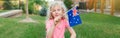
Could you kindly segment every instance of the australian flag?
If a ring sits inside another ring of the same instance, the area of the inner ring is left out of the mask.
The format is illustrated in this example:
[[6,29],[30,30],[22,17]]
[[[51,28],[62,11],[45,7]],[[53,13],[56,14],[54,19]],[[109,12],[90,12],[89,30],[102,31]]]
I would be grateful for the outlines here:
[[75,26],[79,24],[82,24],[81,17],[80,19],[79,13],[77,7],[75,7],[71,9],[67,12],[68,16],[69,25],[72,27],[73,26]]

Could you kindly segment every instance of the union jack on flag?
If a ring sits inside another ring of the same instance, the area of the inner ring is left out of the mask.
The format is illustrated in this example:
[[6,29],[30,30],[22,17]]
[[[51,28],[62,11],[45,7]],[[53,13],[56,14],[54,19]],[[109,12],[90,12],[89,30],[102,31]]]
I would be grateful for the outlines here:
[[80,18],[79,13],[77,7],[75,7],[71,9],[67,12],[68,16],[69,25],[72,27],[73,26],[75,26],[79,24],[82,24],[82,22]]

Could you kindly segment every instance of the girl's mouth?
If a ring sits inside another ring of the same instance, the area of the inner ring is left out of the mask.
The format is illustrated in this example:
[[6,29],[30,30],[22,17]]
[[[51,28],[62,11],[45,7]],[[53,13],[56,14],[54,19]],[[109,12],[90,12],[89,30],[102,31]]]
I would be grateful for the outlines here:
[[57,16],[59,15],[54,15]]

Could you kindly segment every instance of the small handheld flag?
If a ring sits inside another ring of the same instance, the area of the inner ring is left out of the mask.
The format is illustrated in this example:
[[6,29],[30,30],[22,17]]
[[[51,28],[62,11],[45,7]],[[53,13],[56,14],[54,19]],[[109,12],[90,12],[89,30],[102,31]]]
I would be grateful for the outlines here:
[[75,26],[79,24],[82,24],[79,14],[78,9],[77,11],[77,6],[71,9],[67,12],[68,16],[69,25],[72,27],[73,26]]

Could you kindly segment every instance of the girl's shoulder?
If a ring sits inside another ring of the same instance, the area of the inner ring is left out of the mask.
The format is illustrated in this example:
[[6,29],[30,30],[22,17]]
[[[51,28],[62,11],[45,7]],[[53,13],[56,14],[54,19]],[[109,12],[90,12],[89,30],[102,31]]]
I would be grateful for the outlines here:
[[67,19],[63,19],[62,22],[65,24],[69,24]]
[[53,20],[46,20],[45,24],[46,22],[46,25],[50,25],[53,24]]
[[67,19],[64,19],[62,20],[64,25],[66,26],[64,27],[69,27],[69,23]]
[[68,20],[66,19],[62,19],[63,22],[68,22]]
[[53,24],[53,20],[46,20],[46,29],[50,28]]

